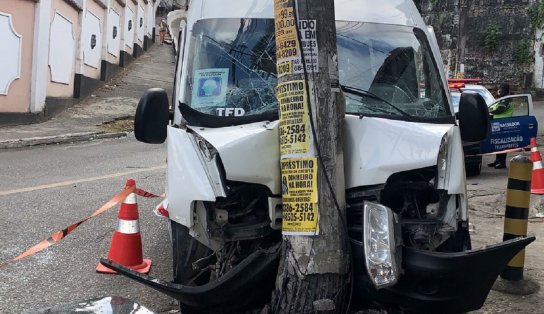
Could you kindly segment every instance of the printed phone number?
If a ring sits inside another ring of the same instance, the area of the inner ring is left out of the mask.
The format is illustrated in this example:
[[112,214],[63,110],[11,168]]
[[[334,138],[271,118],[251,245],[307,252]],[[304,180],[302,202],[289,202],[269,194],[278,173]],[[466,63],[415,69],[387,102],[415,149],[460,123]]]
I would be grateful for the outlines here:
[[290,135],[280,136],[280,145],[290,144],[305,143],[306,141],[306,134],[292,134]]
[[306,129],[305,125],[301,124],[294,124],[296,125],[291,125],[285,126],[280,128],[280,136],[295,135],[304,134],[306,133]]

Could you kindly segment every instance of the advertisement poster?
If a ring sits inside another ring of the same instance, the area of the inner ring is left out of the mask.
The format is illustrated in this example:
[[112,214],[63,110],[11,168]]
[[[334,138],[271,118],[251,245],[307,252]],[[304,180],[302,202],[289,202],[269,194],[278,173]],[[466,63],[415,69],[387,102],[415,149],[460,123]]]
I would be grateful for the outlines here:
[[[302,48],[302,54],[303,54],[307,72],[311,73],[315,73],[319,72],[317,33],[316,28],[317,24],[317,20],[299,20],[298,26]],[[302,58],[294,58],[296,59],[285,61],[277,61],[277,70],[278,78],[288,74],[297,74],[304,73],[304,66],[302,62]],[[279,45],[284,45],[284,42],[280,42]],[[277,46],[281,48],[283,46]]]
[[318,166],[317,158],[313,157],[307,158],[289,158],[281,160],[282,184],[282,198],[283,202],[282,209],[282,234],[287,235],[318,235],[318,188],[317,184]]
[[210,69],[196,70],[195,73],[191,104],[193,108],[200,108],[218,106],[224,106],[226,102],[226,96],[228,85],[229,68],[217,68],[215,69]]
[[276,88],[276,94],[280,108],[280,151],[282,156],[297,154],[306,154],[310,152],[310,134],[308,125],[308,104],[305,81],[303,80],[296,80],[278,84]]

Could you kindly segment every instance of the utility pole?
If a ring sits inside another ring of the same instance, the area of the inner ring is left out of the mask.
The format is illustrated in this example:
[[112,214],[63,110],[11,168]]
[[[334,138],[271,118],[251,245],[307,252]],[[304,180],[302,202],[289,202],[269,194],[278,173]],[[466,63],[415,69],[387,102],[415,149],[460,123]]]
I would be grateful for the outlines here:
[[350,253],[345,222],[345,191],[343,157],[343,122],[345,111],[345,102],[339,89],[334,1],[310,0],[274,0],[278,80],[276,91],[280,109],[280,143],[282,186],[282,230],[283,236],[281,260],[276,283],[276,287],[271,306],[274,313],[342,313],[346,311],[349,289]]

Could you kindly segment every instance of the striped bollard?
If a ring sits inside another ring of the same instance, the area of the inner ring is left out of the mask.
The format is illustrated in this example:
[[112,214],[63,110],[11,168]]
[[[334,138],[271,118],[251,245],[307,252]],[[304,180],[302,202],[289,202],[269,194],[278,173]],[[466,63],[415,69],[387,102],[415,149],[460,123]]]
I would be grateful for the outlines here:
[[[506,198],[506,207],[504,225],[503,241],[526,236],[527,232],[529,209],[531,190],[531,180],[533,167],[533,163],[529,157],[522,155],[518,155],[511,160],[509,172],[508,184]],[[505,269],[500,275],[503,279],[511,281],[519,281],[523,279],[523,275],[525,255],[525,250],[521,250],[508,264]]]

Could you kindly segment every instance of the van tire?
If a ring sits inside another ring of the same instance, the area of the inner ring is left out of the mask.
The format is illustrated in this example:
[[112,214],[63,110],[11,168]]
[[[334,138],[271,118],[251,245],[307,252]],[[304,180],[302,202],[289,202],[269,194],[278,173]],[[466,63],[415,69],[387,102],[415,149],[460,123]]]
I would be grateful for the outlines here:
[[[193,238],[189,233],[188,228],[171,220],[172,246],[173,268],[173,282],[175,283],[187,285],[195,285],[195,283],[189,283],[199,272],[192,267],[193,262],[210,255],[213,252],[208,248]],[[202,313],[181,303],[179,304],[181,313],[186,314],[200,314]],[[197,284],[203,284],[207,282],[199,282]]]

